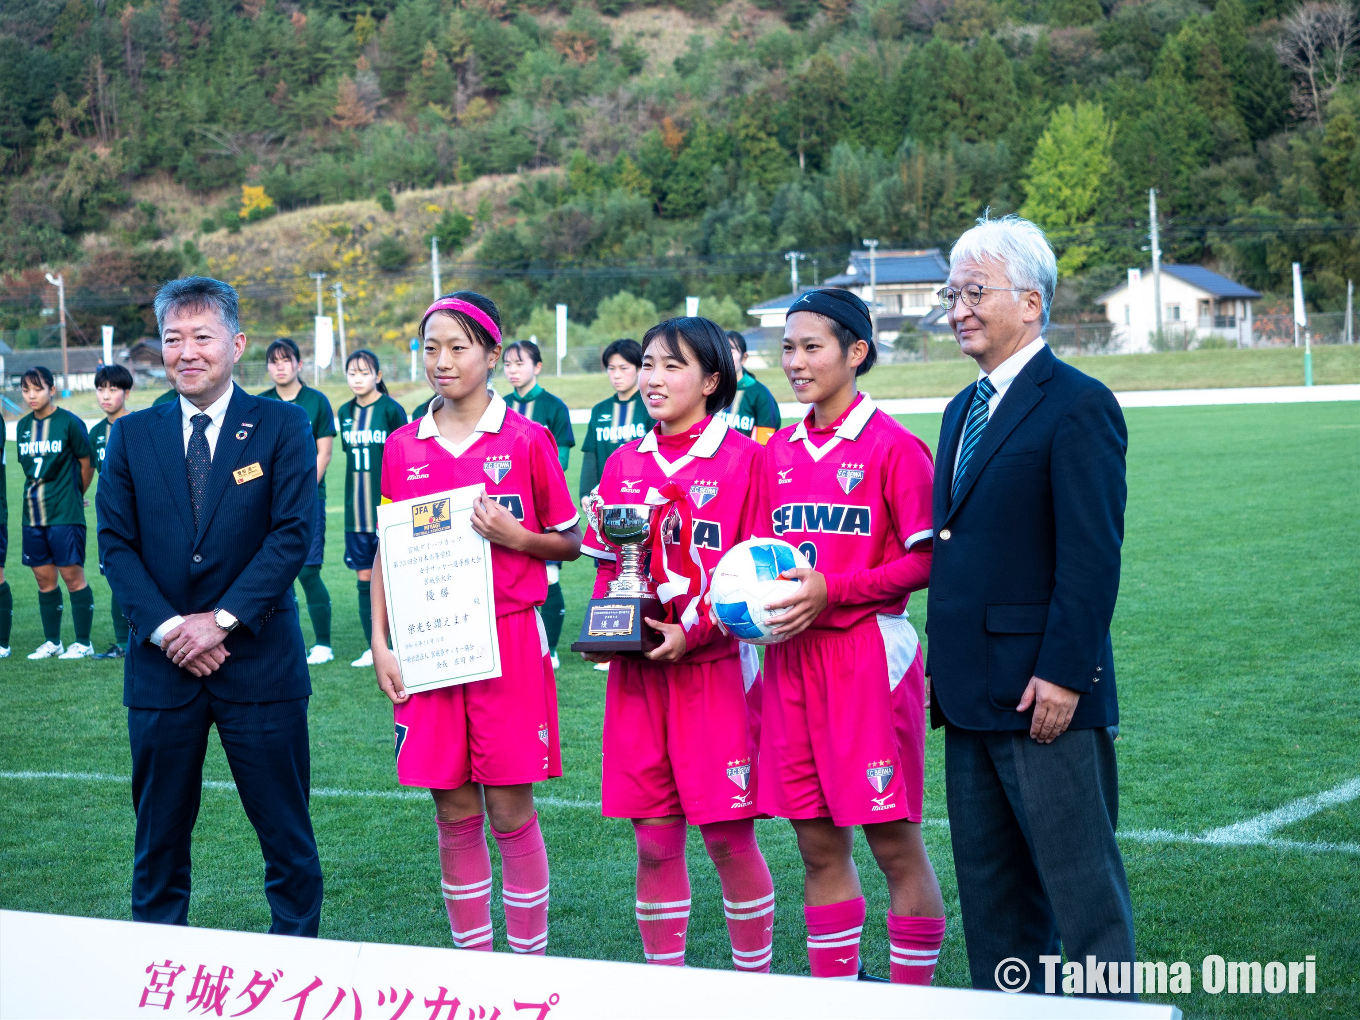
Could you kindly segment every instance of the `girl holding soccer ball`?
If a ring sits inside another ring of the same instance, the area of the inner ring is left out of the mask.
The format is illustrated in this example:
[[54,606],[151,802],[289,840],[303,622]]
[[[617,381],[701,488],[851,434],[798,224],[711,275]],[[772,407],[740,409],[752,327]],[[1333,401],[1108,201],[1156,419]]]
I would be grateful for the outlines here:
[[[688,824],[697,824],[719,874],[734,964],[740,972],[769,972],[775,899],[770,872],[755,840],[758,688],[755,650],[723,634],[699,608],[707,579],[723,553],[750,529],[761,448],[728,426],[722,412],[734,399],[737,377],[728,342],[721,328],[707,319],[686,316],[661,323],[645,334],[639,383],[647,411],[658,424],[652,432],[619,448],[607,459],[597,491],[604,505],[650,503],[659,540],[652,545],[650,567],[668,611],[667,622],[646,621],[663,640],[643,657],[615,657],[609,667],[603,733],[602,814],[632,820],[638,849],[636,915],[647,962],[682,967],[692,895],[684,856]],[[618,570],[615,551],[591,530],[581,550],[598,561],[595,597],[604,597]],[[593,661],[607,661],[608,656],[586,655]]]
[[807,291],[789,308],[781,363],[799,402],[812,405],[804,420],[773,435],[765,449],[754,535],[780,538],[801,549],[813,566],[784,573],[802,583],[795,593],[766,607],[783,613],[772,630],[785,640],[767,647],[758,802],[760,812],[791,819],[805,865],[805,916],[812,976],[853,977],[859,968],[858,947],[867,912],[852,854],[853,826],[861,826],[891,892],[888,926],[892,982],[929,984],[946,926],[940,890],[921,837],[925,728],[923,663],[916,634],[904,614],[909,593],[927,586],[931,564],[933,466],[928,446],[858,392],[857,381],[875,361],[869,313],[863,302],[846,290]]
[[491,951],[490,903],[492,876],[484,824],[488,819],[501,854],[507,935],[513,952],[543,954],[547,948],[548,862],[534,804],[532,783],[562,774],[555,683],[542,620],[537,610],[548,594],[545,562],[577,559],[581,540],[578,518],[550,432],[513,411],[487,385],[501,352],[500,316],[493,301],[475,292],[457,292],[438,299],[426,312],[419,329],[427,377],[436,393],[425,416],[390,433],[382,459],[381,494],[390,501],[411,499],[481,483],[488,491],[473,506],[472,527],[491,543],[502,676],[472,683],[410,694],[404,689],[397,660],[390,649],[381,560],[374,563],[372,657],[380,688],[394,704],[397,769],[401,784],[429,788],[435,801],[443,890],[455,947]]

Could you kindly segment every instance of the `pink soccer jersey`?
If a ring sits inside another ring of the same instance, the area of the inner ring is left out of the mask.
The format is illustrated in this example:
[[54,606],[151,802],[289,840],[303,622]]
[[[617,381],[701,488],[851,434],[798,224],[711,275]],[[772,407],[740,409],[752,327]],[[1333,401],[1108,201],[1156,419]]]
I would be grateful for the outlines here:
[[[688,493],[693,522],[694,539],[705,574],[710,575],[725,550],[742,540],[753,525],[757,473],[763,449],[751,439],[729,428],[721,417],[711,415],[680,436],[663,436],[658,428],[614,452],[606,462],[598,490],[605,505],[654,502],[667,482],[675,482]],[[683,662],[709,661],[736,652],[735,642],[715,629],[703,613],[686,631],[690,649]],[[587,530],[581,551],[599,561],[615,562],[615,553],[591,528]],[[617,576],[617,570],[604,567],[597,572],[595,597],[603,597],[607,582]],[[678,620],[698,593],[692,590],[674,601]],[[684,551],[671,547],[667,555],[676,563]]]
[[894,566],[915,544],[932,539],[933,462],[927,445],[889,415],[879,412],[867,394],[861,393],[842,417],[825,429],[812,428],[813,412],[797,424],[776,433],[764,448],[758,509],[753,527],[755,537],[778,537],[798,547],[828,580],[828,606],[813,623],[814,628],[844,630],[875,614],[901,615],[908,599],[900,583],[903,565]]
[[[432,414],[427,414],[390,434],[384,450],[381,486],[382,496],[392,501],[405,500],[485,482],[487,493],[508,509],[523,526],[534,533],[571,529],[579,517],[557,456],[556,443],[548,429],[509,409],[503,399],[495,395],[470,438],[458,446],[440,436]],[[493,543],[492,549],[497,617],[541,605],[548,594],[545,561]],[[441,398],[436,395],[430,409],[437,409]]]

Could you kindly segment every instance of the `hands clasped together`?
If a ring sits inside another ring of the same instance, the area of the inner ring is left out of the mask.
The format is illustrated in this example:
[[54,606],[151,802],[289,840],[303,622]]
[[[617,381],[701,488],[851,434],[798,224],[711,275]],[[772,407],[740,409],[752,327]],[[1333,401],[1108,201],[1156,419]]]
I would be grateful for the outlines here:
[[229,632],[218,626],[212,612],[187,615],[182,623],[164,636],[161,643],[161,648],[174,664],[187,670],[195,676],[202,678],[216,671],[231,653],[222,646]]

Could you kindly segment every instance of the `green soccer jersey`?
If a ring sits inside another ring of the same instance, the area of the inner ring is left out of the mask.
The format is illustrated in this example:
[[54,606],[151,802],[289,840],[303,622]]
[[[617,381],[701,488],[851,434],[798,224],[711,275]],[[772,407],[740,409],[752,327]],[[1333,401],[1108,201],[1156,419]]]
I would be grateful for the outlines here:
[[509,408],[548,428],[555,438],[559,452],[559,459],[564,469],[568,466],[568,450],[575,445],[574,433],[571,425],[569,412],[564,402],[537,384],[522,398],[513,389],[505,398]]
[[[311,429],[314,440],[327,437],[333,437],[337,434],[332,409],[326,396],[321,392],[303,384],[298,394],[291,402],[304,409],[311,423]],[[282,400],[274,387],[258,394],[261,398]],[[326,495],[325,481],[323,477],[318,484],[318,497],[324,502]]]
[[173,401],[179,398],[177,391],[172,388],[160,394],[153,402],[153,406],[159,406]]
[[111,433],[112,425],[106,417],[95,424],[89,431],[89,440],[92,451],[92,462],[97,472],[102,473],[108,440]]
[[433,399],[433,395],[417,406],[411,414],[410,419],[413,421],[425,416],[428,410],[429,406]]
[[84,525],[86,521],[81,486],[81,468],[78,459],[93,457],[87,433],[82,420],[63,408],[57,408],[50,416],[40,419],[30,412],[17,425],[17,441],[19,462],[25,476],[22,526]]
[[[0,523],[7,527],[8,520],[7,507],[7,488],[6,471],[8,452],[6,443],[7,431],[1,418],[0,421]],[[0,567],[3,567],[3,562],[0,562]]]
[[[769,389],[757,381],[751,373],[745,371],[738,385],[737,394],[731,405],[722,413],[729,427],[755,439],[756,428],[776,431],[780,428],[781,420],[778,404]],[[765,441],[772,432],[766,432],[761,442]]]
[[655,422],[649,415],[639,389],[630,399],[622,400],[616,395],[593,406],[582,447],[582,465],[578,495],[585,496],[599,484],[606,460],[616,450],[627,443],[642,437],[654,427]]
[[380,395],[377,401],[367,406],[359,406],[356,399],[347,402],[339,409],[340,435],[346,462],[345,511],[345,531],[376,533],[376,508],[382,500],[380,488],[383,450],[389,434],[408,422],[404,409],[388,395]]

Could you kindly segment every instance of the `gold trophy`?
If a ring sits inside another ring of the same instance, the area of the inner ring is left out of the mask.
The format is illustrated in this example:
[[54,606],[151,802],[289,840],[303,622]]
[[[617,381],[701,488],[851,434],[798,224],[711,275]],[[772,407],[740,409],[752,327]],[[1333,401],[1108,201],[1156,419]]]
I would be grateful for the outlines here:
[[590,600],[579,638],[570,648],[576,652],[638,653],[648,651],[661,644],[661,634],[643,623],[644,619],[663,620],[665,615],[654,584],[645,571],[646,546],[653,534],[655,508],[645,504],[605,505],[596,492],[582,499],[582,507],[591,525],[604,540],[618,550],[620,573],[609,585],[607,597]]

